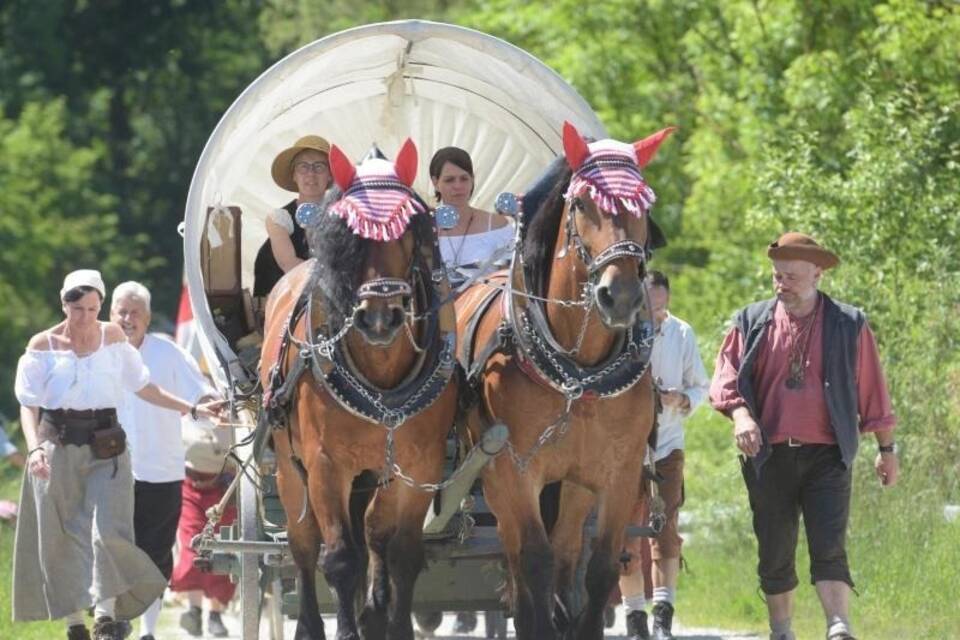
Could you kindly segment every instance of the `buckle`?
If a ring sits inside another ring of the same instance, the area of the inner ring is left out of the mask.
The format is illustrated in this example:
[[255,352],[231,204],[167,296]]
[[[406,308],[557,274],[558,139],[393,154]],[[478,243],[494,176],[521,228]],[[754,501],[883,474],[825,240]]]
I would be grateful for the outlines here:
[[797,440],[789,436],[786,442],[787,446],[791,448],[797,448],[802,447],[805,443]]

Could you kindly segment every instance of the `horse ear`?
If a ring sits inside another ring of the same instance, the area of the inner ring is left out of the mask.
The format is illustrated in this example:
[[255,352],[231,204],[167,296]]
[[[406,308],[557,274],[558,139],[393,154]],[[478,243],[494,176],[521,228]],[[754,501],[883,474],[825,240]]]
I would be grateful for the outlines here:
[[643,139],[633,143],[637,162],[640,167],[644,167],[653,159],[660,145],[670,134],[676,130],[676,127],[668,127]]
[[572,170],[576,171],[590,153],[588,146],[573,124],[565,120],[563,127],[563,141],[566,158],[568,164]]
[[414,182],[417,172],[418,156],[418,152],[414,142],[408,137],[398,153],[395,163],[395,168],[398,179],[408,186],[412,186]]
[[341,191],[346,191],[352,183],[356,173],[356,168],[354,165],[336,145],[331,145],[329,156],[330,168],[335,182]]

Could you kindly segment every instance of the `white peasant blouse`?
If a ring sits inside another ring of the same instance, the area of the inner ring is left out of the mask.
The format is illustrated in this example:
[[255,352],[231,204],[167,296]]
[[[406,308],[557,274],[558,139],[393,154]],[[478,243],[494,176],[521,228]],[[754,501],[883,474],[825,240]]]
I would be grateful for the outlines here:
[[116,408],[122,404],[124,391],[136,392],[144,388],[150,381],[149,370],[144,364],[139,351],[126,341],[102,346],[91,354],[79,358],[72,350],[37,350],[28,348],[19,360],[15,380],[15,394],[21,406],[51,409],[69,409],[80,410]]

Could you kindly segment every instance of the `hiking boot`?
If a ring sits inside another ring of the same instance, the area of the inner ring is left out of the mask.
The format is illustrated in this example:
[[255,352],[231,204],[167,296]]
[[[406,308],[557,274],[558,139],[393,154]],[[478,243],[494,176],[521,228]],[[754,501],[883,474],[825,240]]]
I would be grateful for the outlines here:
[[127,620],[117,621],[118,628],[121,634],[121,636],[124,640],[129,637],[132,633],[133,629],[131,622]]
[[653,623],[651,631],[651,638],[654,640],[673,640],[674,637],[671,630],[674,611],[673,605],[668,602],[658,602],[653,605],[652,611]]
[[68,629],[67,640],[91,640],[90,634],[84,624],[80,624],[78,625],[71,625]]
[[465,634],[473,632],[477,625],[477,616],[475,612],[471,611],[466,611],[457,613],[453,632],[456,634]]
[[123,630],[121,625],[109,617],[104,616],[97,619],[93,627],[92,640],[123,640]]
[[197,637],[202,636],[202,609],[199,607],[191,606],[189,610],[181,614],[179,623],[181,628],[185,630],[189,635]]
[[629,640],[650,640],[650,636],[647,623],[647,613],[644,611],[631,611],[626,618],[627,631]]
[[220,612],[210,611],[208,615],[207,631],[214,637],[227,637],[229,633],[222,620]]

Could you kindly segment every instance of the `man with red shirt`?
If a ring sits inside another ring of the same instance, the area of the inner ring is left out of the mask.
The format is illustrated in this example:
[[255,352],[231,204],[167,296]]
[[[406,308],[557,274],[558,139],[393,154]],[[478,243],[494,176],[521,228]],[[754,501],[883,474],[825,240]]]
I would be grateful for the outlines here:
[[852,640],[848,615],[848,598],[853,584],[847,563],[845,540],[851,493],[852,467],[861,434],[873,433],[880,448],[874,464],[882,485],[893,486],[900,470],[893,438],[895,423],[874,337],[862,311],[834,300],[817,289],[823,272],[839,263],[838,257],[804,234],[790,232],[769,246],[776,297],[749,305],[737,313],[718,355],[709,397],[713,407],[733,419],[735,443],[740,451],[743,475],[748,492],[759,553],[758,571],[762,590],[766,595],[772,640],[794,640],[791,624],[793,592],[798,583],[795,568],[799,516],[802,512],[810,555],[811,575],[826,617],[828,640]]

